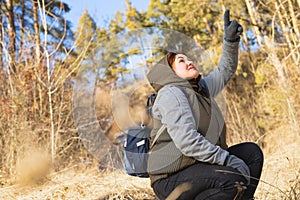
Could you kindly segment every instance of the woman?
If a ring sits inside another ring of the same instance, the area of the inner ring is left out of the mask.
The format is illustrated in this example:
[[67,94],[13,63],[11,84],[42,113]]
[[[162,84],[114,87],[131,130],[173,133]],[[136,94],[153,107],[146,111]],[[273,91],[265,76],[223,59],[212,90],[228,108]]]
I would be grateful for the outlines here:
[[219,93],[234,74],[236,70],[238,59],[238,48],[242,27],[234,20],[230,22],[229,15],[228,9],[224,15],[224,23],[225,33],[222,56],[218,68],[202,79],[198,70],[191,60],[184,54],[179,54],[170,52],[148,72],[147,77],[151,85],[158,93],[152,111],[154,121],[151,135],[154,136],[163,125],[167,127],[152,146],[149,158],[148,167],[152,188],[159,199],[165,199],[177,188],[185,182],[190,187],[185,191],[180,191],[178,199],[209,199],[222,200],[229,199],[253,199],[261,173],[263,162],[263,155],[261,149],[255,143],[243,143],[227,148],[226,141],[226,127],[220,110],[213,98]]

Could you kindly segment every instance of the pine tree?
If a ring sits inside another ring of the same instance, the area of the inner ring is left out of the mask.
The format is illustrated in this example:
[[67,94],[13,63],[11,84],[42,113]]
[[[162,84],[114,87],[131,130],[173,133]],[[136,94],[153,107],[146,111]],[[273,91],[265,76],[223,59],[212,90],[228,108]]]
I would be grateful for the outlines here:
[[96,41],[97,39],[97,27],[95,22],[91,16],[89,14],[87,10],[85,10],[79,20],[79,24],[75,31],[76,45],[76,52],[79,54],[86,50],[85,57],[89,59],[93,59],[95,53],[94,52],[97,45]]

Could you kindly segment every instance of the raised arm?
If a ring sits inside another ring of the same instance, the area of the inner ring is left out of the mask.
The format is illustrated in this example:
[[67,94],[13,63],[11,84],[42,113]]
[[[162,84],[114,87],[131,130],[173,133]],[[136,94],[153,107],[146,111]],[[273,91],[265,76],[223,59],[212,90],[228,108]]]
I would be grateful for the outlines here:
[[204,81],[207,88],[209,92],[210,96],[215,97],[224,87],[234,74],[236,70],[238,62],[238,50],[241,33],[242,35],[243,28],[236,20],[230,21],[230,14],[229,10],[226,10],[224,16],[224,30],[225,34],[222,48],[223,52],[217,68],[213,70],[210,74],[201,80]]

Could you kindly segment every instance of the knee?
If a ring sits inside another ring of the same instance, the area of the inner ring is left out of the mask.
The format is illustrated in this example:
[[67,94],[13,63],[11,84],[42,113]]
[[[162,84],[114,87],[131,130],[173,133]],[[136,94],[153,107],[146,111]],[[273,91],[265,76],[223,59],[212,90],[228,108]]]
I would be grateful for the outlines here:
[[263,162],[264,158],[263,152],[261,148],[256,143],[250,142],[248,142],[244,144],[248,145],[247,146],[247,150],[248,148],[249,152],[252,152],[252,154],[255,158],[255,159],[260,161]]
[[238,170],[234,169],[229,169],[227,170],[226,170],[218,176],[218,179],[217,184],[219,187],[224,189],[225,190],[229,190],[227,191],[234,190],[234,192],[237,188],[237,184],[242,183],[240,184],[245,185],[246,183],[246,178],[245,180],[244,176],[240,175],[240,173]]
[[247,188],[247,184],[246,186],[244,177],[240,176],[233,175],[233,177],[231,177],[230,181],[227,182],[226,187],[223,186],[223,191],[227,193],[227,195],[230,195],[230,198],[225,198],[228,199],[237,199],[237,197],[241,196]]

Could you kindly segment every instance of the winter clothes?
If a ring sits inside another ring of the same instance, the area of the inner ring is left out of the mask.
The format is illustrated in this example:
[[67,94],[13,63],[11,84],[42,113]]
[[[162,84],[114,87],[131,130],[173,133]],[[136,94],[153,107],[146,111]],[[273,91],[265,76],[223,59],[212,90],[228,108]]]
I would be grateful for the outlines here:
[[223,165],[229,154],[226,150],[227,146],[225,141],[226,135],[226,128],[223,116],[214,98],[224,87],[236,71],[238,60],[238,42],[230,42],[224,41],[223,46],[223,52],[218,67],[207,76],[202,78],[200,76],[196,79],[190,80],[183,79],[176,75],[168,63],[165,57],[148,72],[147,77],[151,85],[158,93],[154,104],[152,108],[152,113],[154,120],[152,134],[151,132],[152,139],[162,124],[166,124],[167,128],[154,145],[149,156],[148,168],[151,180],[151,184],[160,179],[168,176],[193,164],[197,161],[213,164]]

